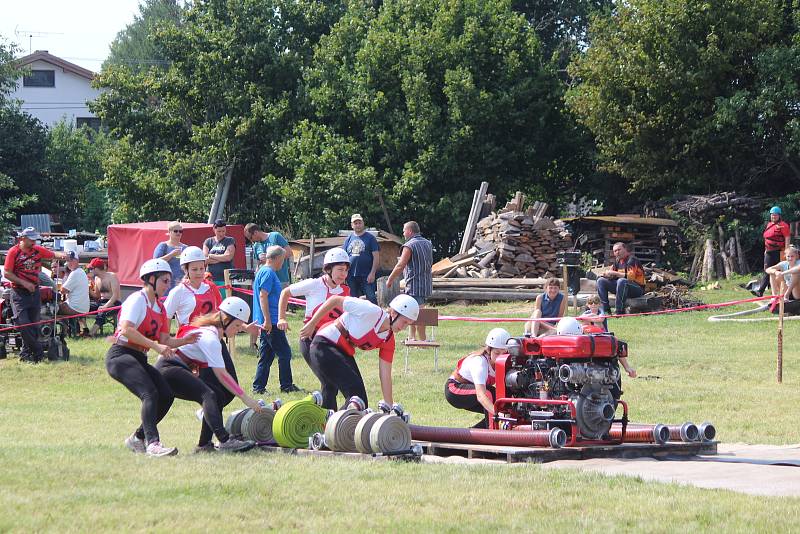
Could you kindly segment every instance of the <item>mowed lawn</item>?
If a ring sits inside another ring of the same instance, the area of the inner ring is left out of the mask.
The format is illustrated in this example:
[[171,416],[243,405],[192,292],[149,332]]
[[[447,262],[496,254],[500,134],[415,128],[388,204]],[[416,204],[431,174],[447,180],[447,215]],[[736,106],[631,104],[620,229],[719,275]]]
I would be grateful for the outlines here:
[[[102,340],[70,341],[71,362],[30,366],[11,358],[0,363],[0,531],[286,531],[313,532],[377,531],[398,532],[437,531],[627,530],[662,531],[783,531],[800,529],[800,499],[754,497],[727,492],[560,470],[544,470],[536,465],[435,465],[301,457],[254,452],[238,455],[192,455],[199,429],[192,404],[178,400],[159,428],[164,443],[181,448],[178,457],[151,459],[129,453],[122,442],[138,424],[139,401],[106,374],[102,360],[107,346]],[[683,314],[615,320],[611,327],[628,344],[632,363],[644,379],[626,380],[623,388],[634,419],[653,422],[714,421],[721,441],[780,444],[800,443],[800,351],[797,347],[800,322],[786,322],[783,385],[775,382],[776,323],[708,323],[709,311]],[[435,334],[443,343],[438,372],[433,371],[433,351],[411,351],[410,372],[404,374],[402,348],[395,358],[395,395],[419,424],[466,426],[478,421],[476,416],[450,408],[443,398],[443,385],[457,359],[479,345],[492,324],[444,322]],[[530,305],[497,304],[486,306],[443,306],[440,313],[502,317],[527,313]],[[241,335],[236,361],[241,383],[249,390],[257,357]],[[379,399],[376,355],[369,353],[358,356],[373,407]],[[709,302],[746,298],[749,294],[729,283],[723,290],[696,293]],[[311,390],[317,383],[297,351],[293,366],[297,385]],[[267,389],[277,391],[277,368],[275,364]],[[296,340],[300,314],[293,317],[291,338]],[[522,323],[507,323],[512,333],[522,333]],[[242,407],[236,400],[225,412]]]

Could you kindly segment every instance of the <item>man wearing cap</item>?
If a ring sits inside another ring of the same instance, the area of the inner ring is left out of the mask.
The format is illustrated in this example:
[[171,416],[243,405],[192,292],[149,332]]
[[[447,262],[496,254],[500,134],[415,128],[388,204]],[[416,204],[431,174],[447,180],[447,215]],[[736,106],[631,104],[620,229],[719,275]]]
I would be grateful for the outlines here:
[[73,315],[86,313],[90,310],[89,287],[88,277],[85,272],[80,268],[78,256],[74,251],[67,252],[67,267],[69,272],[61,288],[61,292],[64,297],[64,301],[59,304],[59,314],[66,315]]
[[256,264],[261,264],[265,261],[267,248],[271,246],[278,246],[283,248],[285,253],[283,265],[276,272],[277,276],[281,283],[282,287],[287,287],[290,281],[289,268],[288,264],[292,254],[289,244],[283,235],[276,231],[266,233],[257,223],[249,223],[245,226],[244,235],[253,244],[253,257]]
[[[39,274],[41,270],[42,260],[53,259],[66,259],[66,254],[52,251],[36,244],[36,240],[40,239],[40,235],[34,227],[27,227],[18,234],[19,242],[8,250],[4,265],[4,275],[12,284],[12,307],[14,324],[18,326],[40,321],[41,302],[39,288]],[[43,350],[38,341],[38,326],[19,327],[22,338],[21,360],[36,363],[42,360],[44,355]]]
[[354,233],[348,236],[343,245],[350,258],[350,269],[348,273],[347,284],[350,289],[350,296],[355,297],[365,296],[372,304],[377,304],[375,276],[380,263],[379,245],[376,238],[370,233],[365,231],[365,224],[361,215],[357,213],[351,216],[351,226]]
[[[215,235],[206,239],[203,245],[203,252],[207,258],[207,267],[213,278],[215,284],[219,287],[224,286],[224,271],[233,268],[233,260],[235,253],[235,240],[227,235],[226,227],[228,222],[218,218],[214,223],[213,228]],[[222,298],[227,297],[225,289],[220,290]]]

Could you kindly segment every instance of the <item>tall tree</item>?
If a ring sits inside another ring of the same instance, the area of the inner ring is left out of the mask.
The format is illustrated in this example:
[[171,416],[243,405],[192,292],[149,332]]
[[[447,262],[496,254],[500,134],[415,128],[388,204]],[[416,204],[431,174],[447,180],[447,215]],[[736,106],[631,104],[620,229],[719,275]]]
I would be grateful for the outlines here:
[[183,5],[177,0],[141,0],[139,4],[139,13],[134,17],[134,21],[119,32],[109,47],[109,56],[104,64],[104,68],[110,65],[124,66],[135,72],[146,70],[153,66],[161,68],[165,67],[168,62],[165,52],[154,37],[160,26],[169,26],[180,22],[184,9]]
[[444,252],[453,247],[472,199],[472,191],[485,179],[501,198],[519,188],[543,198],[552,198],[592,173],[579,128],[565,115],[561,101],[562,84],[543,58],[539,40],[525,18],[513,11],[508,1],[484,0],[448,0],[437,2],[390,0],[375,9],[371,2],[351,1],[347,12],[316,49],[314,60],[304,79],[316,117],[297,126],[292,138],[277,147],[278,160],[287,171],[268,178],[268,183],[277,185],[292,209],[294,223],[309,230],[330,231],[346,224],[346,214],[355,209],[378,220],[381,212],[374,190],[381,190],[395,218],[418,220]]
[[604,169],[622,174],[632,189],[644,195],[746,188],[755,191],[778,191],[792,180],[800,184],[798,151],[800,111],[797,105],[799,62],[797,37],[788,0],[722,0],[710,3],[687,0],[633,0],[619,4],[615,15],[596,19],[590,27],[591,46],[585,55],[577,57],[570,70],[575,84],[566,98],[571,109],[592,132],[598,144]]

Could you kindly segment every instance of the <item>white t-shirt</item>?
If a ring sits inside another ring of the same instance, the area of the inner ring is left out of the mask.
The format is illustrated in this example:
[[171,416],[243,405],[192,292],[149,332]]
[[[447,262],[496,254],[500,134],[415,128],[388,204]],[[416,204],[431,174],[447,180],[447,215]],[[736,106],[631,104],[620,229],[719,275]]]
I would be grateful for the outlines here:
[[296,297],[303,296],[306,302],[305,309],[305,317],[310,318],[317,307],[326,301],[329,293],[334,296],[341,295],[345,290],[340,286],[333,288],[329,288],[323,278],[312,278],[291,284],[289,287],[292,295]]
[[[118,325],[124,321],[128,321],[138,328],[146,316],[147,309],[149,305],[146,296],[142,290],[132,294],[123,302],[118,321]],[[160,313],[161,309],[157,300],[149,307],[155,312]],[[119,333],[118,338],[123,343],[128,342],[127,338]]]
[[791,283],[791,279],[794,274],[785,274],[785,272],[791,268],[795,267],[800,264],[800,260],[797,260],[794,265],[790,266],[788,260],[780,261],[776,266],[779,270],[784,271],[783,277],[786,285],[789,286]]
[[200,362],[206,362],[209,368],[226,368],[222,357],[221,344],[218,333],[217,328],[212,326],[204,326],[192,331],[200,331],[201,335],[197,342],[180,347],[179,352],[193,360]]
[[179,324],[184,325],[189,322],[189,318],[196,306],[196,301],[194,295],[200,295],[204,294],[211,289],[209,285],[205,283],[201,283],[200,288],[195,290],[190,284],[185,284],[181,282],[171,289],[164,303],[165,310],[168,318],[176,316]]
[[[338,319],[352,338],[361,338],[372,329],[381,340],[386,340],[391,332],[391,328],[383,332],[378,332],[388,314],[383,309],[367,300],[350,297],[345,297],[343,304],[343,315]],[[341,334],[333,323],[329,323],[319,330],[317,334],[323,336],[334,344],[338,342]]]
[[481,355],[473,355],[464,359],[459,370],[459,374],[466,380],[474,384],[481,385],[486,385],[487,377],[495,375],[494,369],[489,365],[488,359]]
[[85,313],[89,311],[90,306],[88,277],[83,269],[78,268],[70,273],[62,287],[69,292],[66,301],[67,305],[74,310],[80,313]]

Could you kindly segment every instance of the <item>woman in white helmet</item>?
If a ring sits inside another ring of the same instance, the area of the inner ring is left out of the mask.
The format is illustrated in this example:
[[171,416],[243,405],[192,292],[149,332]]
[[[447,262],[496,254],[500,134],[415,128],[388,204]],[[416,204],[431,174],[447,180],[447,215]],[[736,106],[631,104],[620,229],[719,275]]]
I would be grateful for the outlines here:
[[161,444],[157,426],[169,410],[174,399],[171,389],[158,371],[147,363],[147,352],[151,348],[163,357],[170,358],[174,356],[174,349],[193,342],[197,336],[193,335],[180,339],[169,337],[169,320],[159,300],[169,289],[172,273],[168,263],[160,259],[153,259],[145,262],[140,269],[140,277],[145,286],[141,290],[130,295],[121,306],[117,329],[113,337],[114,343],[109,349],[106,356],[106,368],[110,376],[124,385],[142,401],[141,415],[142,425],[125,442],[126,446],[134,452],[156,457],[178,454],[176,448],[166,447]]
[[[341,248],[332,248],[325,253],[323,261],[323,273],[320,277],[307,279],[290,285],[282,290],[279,302],[279,317],[276,328],[286,331],[288,327],[286,316],[289,299],[295,297],[303,297],[306,303],[305,308],[304,323],[308,322],[314,313],[325,301],[334,296],[346,297],[350,295],[349,287],[344,284],[348,275],[350,264],[350,258],[347,252]],[[312,336],[300,339],[300,349],[305,361],[309,364],[309,355]],[[317,325],[317,329],[334,320],[342,314],[342,309],[334,308],[327,316],[323,317]],[[337,391],[333,390],[327,394],[335,398]]]
[[180,255],[180,265],[185,275],[184,281],[177,283],[169,293],[164,304],[168,318],[176,317],[179,325],[187,325],[196,317],[210,313],[217,310],[222,300],[221,295],[215,284],[205,279],[206,267],[206,257],[202,250],[195,246],[188,246]]
[[[176,337],[183,339],[193,335],[197,340],[176,350],[176,357],[169,359],[159,359],[156,365],[177,398],[196,402],[202,406],[202,426],[199,441],[194,452],[212,452],[217,449],[222,452],[235,452],[249,450],[255,443],[232,438],[224,427],[222,408],[230,402],[234,396],[240,398],[246,406],[260,412],[261,407],[256,400],[247,395],[227,369],[223,353],[222,337],[232,335],[244,330],[250,315],[250,308],[242,298],[228,297],[220,305],[218,311],[195,317],[190,324],[181,326]],[[212,434],[217,436],[219,443],[216,449],[212,441]]]
[[[419,306],[416,300],[408,295],[399,295],[390,302],[387,312],[369,301],[350,297],[335,296],[328,299],[314,313],[301,330],[300,338],[313,338],[309,353],[309,365],[321,383],[323,395],[323,407],[336,410],[336,395],[330,395],[331,391],[340,391],[346,400],[355,395],[363,399],[368,404],[366,389],[355,359],[355,349],[379,351],[379,376],[383,398],[388,404],[393,404],[392,379],[392,365],[395,348],[395,333],[407,327],[418,318]],[[317,331],[317,324],[336,308],[343,310],[343,314]]]
[[451,406],[472,412],[484,414],[484,418],[473,428],[488,428],[489,417],[494,416],[495,384],[495,361],[498,356],[507,352],[507,344],[511,336],[504,328],[494,328],[487,335],[483,349],[479,352],[474,352],[462,358],[458,362],[455,370],[445,384],[445,398]]

